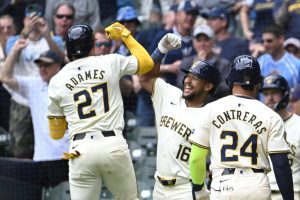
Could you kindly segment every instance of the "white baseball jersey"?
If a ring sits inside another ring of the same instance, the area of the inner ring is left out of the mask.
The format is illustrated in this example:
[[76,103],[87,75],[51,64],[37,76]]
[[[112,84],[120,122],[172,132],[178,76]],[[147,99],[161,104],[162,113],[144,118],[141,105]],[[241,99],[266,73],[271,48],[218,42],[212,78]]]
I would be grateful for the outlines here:
[[[290,153],[288,156],[292,171],[294,190],[296,192],[300,192],[300,130],[298,126],[299,126],[300,122],[300,118],[297,114],[293,114],[290,118],[284,121],[286,132],[286,139],[290,147]],[[272,170],[268,175],[271,189],[274,190],[279,191],[278,185],[277,185],[274,173]]]
[[253,168],[270,170],[270,166],[268,158],[268,153],[289,152],[289,148],[284,138],[284,125],[282,120],[279,115],[259,101],[255,99],[231,95],[209,104],[203,108],[203,113],[198,120],[198,127],[195,132],[191,135],[190,140],[195,145],[212,150],[211,151],[211,163],[210,170],[225,168],[233,168],[237,167],[242,168]]
[[158,136],[157,157],[157,169],[156,174],[162,177],[172,178],[181,177],[191,179],[189,168],[189,158],[191,149],[191,145],[188,140],[194,129],[190,124],[195,124],[198,120],[198,112],[199,108],[187,108],[185,101],[182,97],[182,91],[178,88],[166,83],[163,79],[159,78],[155,81],[152,99],[155,112],[157,132]]
[[68,64],[55,76],[51,80],[49,86],[49,92],[50,104],[48,107],[48,116],[66,116],[70,135],[69,138],[71,138],[76,134],[82,132],[94,132],[114,130],[117,134],[122,132],[124,125],[123,112],[123,103],[119,86],[120,77],[127,74],[134,74],[138,69],[138,65],[136,57],[132,56],[126,57],[115,54],[109,54],[111,55],[99,56],[92,56],[76,60]]

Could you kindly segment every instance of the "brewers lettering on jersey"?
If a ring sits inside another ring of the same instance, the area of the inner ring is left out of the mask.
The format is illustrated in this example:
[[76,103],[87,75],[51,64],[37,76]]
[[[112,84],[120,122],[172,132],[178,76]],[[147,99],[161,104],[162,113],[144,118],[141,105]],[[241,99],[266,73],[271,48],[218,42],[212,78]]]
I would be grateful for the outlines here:
[[99,200],[102,185],[102,181],[117,200],[132,200],[137,199],[137,186],[132,162],[127,143],[122,134],[124,126],[123,112],[123,104],[119,84],[120,78],[124,75],[132,75],[136,73],[142,74],[152,70],[154,63],[150,56],[142,46],[133,38],[128,30],[117,22],[105,29],[109,38],[114,39],[122,39],[125,44],[133,55],[126,57],[115,54],[100,56],[92,56],[94,44],[93,31],[89,26],[83,25],[74,25],[69,30],[66,39],[67,56],[70,61],[51,81],[49,87],[49,92],[50,104],[48,108],[48,112],[49,124],[51,136],[55,139],[61,138],[67,122],[68,123],[70,144],[69,153],[66,153],[66,157],[70,159],[69,164],[69,179],[71,196],[72,200]]
[[[209,149],[211,153],[211,162],[210,169],[212,172],[211,192],[210,199],[237,199],[260,200],[271,199],[271,192],[267,175],[270,170],[269,155],[272,162],[280,190],[284,199],[293,199],[293,189],[291,171],[288,162],[289,147],[284,137],[285,133],[284,124],[281,118],[278,114],[255,98],[257,95],[261,81],[261,74],[259,64],[255,58],[247,55],[242,55],[234,59],[230,67],[230,70],[226,80],[228,87],[233,94],[206,105],[201,111],[194,133],[189,137],[192,145],[190,168],[204,170],[205,168],[204,161]],[[192,179],[195,180],[195,171],[192,175]]]

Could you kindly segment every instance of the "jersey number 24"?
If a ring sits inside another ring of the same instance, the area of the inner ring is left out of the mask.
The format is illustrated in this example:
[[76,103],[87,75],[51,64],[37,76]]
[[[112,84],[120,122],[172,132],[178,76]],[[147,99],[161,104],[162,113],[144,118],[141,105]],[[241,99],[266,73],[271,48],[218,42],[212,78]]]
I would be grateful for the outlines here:
[[[238,142],[238,136],[237,132],[231,131],[222,131],[221,136],[220,136],[222,140],[226,139],[227,142],[229,137],[233,138],[232,139],[232,143],[230,144],[224,144],[221,149],[221,161],[223,162],[227,162],[238,161],[238,156],[250,157],[252,165],[256,165],[257,163],[257,159],[258,155],[257,150],[257,135],[253,134],[251,134],[248,138],[243,144],[241,148],[239,149],[239,155],[235,155],[227,156],[226,153],[227,150],[234,150],[234,152],[238,152],[237,150]],[[250,151],[248,150],[247,152],[247,149],[250,145]]]

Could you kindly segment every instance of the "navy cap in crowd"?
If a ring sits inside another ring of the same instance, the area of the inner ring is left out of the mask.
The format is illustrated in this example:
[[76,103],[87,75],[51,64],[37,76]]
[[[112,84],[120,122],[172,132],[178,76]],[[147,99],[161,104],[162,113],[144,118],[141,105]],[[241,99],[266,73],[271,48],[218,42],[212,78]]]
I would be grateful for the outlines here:
[[198,13],[198,8],[197,4],[193,1],[189,0],[184,0],[180,2],[177,7],[177,11],[193,12]]
[[39,58],[33,61],[36,63],[43,62],[51,64],[54,63],[61,63],[62,61],[60,57],[54,52],[50,50],[48,51],[47,51],[41,54]]
[[174,3],[170,6],[169,10],[172,11],[176,12],[177,11],[178,3]]
[[228,12],[227,8],[223,7],[215,7],[210,10],[204,13],[203,12],[203,16],[204,18],[208,18],[212,17],[216,18],[229,19],[227,18],[228,16]]
[[292,102],[300,100],[300,86],[299,84],[291,94],[291,98],[290,99]]
[[135,9],[131,6],[127,6],[120,8],[117,12],[117,14],[116,21],[121,23],[123,22],[130,21],[134,21],[138,23],[138,24],[141,22],[139,22],[137,13]]

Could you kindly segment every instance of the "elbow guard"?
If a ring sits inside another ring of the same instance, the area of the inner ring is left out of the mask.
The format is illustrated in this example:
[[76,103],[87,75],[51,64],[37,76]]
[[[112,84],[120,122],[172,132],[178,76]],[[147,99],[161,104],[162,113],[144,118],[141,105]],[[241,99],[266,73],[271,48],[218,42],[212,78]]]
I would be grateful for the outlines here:
[[67,128],[67,123],[65,119],[65,117],[48,117],[48,123],[51,137],[56,140],[59,139],[61,139],[64,135]]

